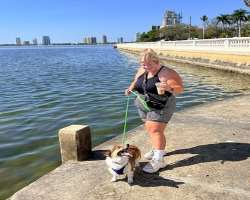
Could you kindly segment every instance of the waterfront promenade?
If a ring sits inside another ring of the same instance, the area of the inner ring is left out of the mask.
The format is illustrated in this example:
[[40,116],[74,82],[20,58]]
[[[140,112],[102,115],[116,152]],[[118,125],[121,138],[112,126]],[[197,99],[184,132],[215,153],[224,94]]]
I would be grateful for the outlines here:
[[225,38],[215,39],[193,40],[171,41],[146,42],[140,43],[131,43],[117,44],[118,49],[131,53],[140,53],[143,49],[148,48],[152,48],[160,55],[162,59],[182,63],[186,63],[194,65],[229,71],[250,75],[250,37],[246,37],[244,38]]
[[[102,157],[94,156],[92,160],[81,162],[67,162],[16,193],[8,199],[15,200],[80,200],[84,199],[89,200],[124,199],[142,199],[146,200],[159,199],[193,200],[204,199],[208,200],[212,199],[243,200],[250,199],[250,173],[249,169],[250,163],[250,134],[249,136],[250,125],[249,121],[250,117],[250,95],[244,95],[221,101],[217,101],[189,108],[175,114],[166,132],[168,154],[165,158],[169,165],[156,174],[146,174],[138,169],[135,175],[134,186],[129,186],[124,179],[115,183],[110,182],[111,176],[108,172],[104,161]],[[141,126],[129,132],[128,142],[139,146],[143,153],[149,150],[149,146],[146,134],[142,126]],[[119,136],[94,148],[93,155],[97,155],[102,150],[110,149],[115,144],[121,143],[121,136]],[[145,165],[145,160],[141,160],[140,165]]]

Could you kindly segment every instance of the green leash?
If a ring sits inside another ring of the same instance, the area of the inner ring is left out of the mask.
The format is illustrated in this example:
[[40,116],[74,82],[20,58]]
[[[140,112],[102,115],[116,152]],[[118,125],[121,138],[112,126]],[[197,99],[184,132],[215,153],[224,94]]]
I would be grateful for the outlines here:
[[148,107],[148,106],[145,100],[143,99],[142,98],[137,92],[135,92],[131,91],[131,93],[135,95],[137,98],[138,96],[139,101],[141,102],[144,107],[148,112],[152,110]]
[[[127,138],[126,135],[127,124],[128,112],[129,104],[130,96],[128,96],[127,99],[126,109],[125,113],[124,122],[123,134],[122,143],[123,147],[125,147],[125,142]],[[137,97],[138,97],[139,100],[147,111],[150,111],[150,109],[144,99],[142,99],[140,95],[138,93],[131,91],[132,95],[133,94]]]
[[127,122],[128,112],[129,102],[130,96],[128,96],[127,99],[126,111],[125,111],[124,126],[123,133],[122,146],[125,147],[126,134]]

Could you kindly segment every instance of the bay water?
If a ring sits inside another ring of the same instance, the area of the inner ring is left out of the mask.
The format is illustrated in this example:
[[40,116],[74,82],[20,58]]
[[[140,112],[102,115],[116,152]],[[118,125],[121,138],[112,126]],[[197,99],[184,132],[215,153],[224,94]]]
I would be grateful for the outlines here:
[[[94,46],[52,47],[0,48],[0,178],[0,199],[5,199],[18,190],[60,165],[60,156],[58,138],[58,129],[74,124],[90,125],[92,133],[92,138],[94,146],[122,133],[123,129],[126,103],[127,99],[124,95],[124,91],[131,82],[138,67],[138,58],[130,54],[121,52],[109,45],[98,45]],[[167,62],[163,63],[176,70],[184,79],[185,92],[177,97],[177,111],[196,105],[221,100],[250,92],[250,80],[248,76],[183,64]],[[129,107],[128,120],[128,131],[142,124],[131,99]]]

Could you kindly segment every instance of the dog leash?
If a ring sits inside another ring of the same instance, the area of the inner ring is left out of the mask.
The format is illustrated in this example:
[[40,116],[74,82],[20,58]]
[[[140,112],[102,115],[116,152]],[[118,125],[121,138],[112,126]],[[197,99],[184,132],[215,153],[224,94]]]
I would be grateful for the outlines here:
[[136,92],[131,91],[131,93],[137,97],[147,111],[150,111],[151,110],[148,106],[145,100]]
[[[124,121],[123,135],[122,142],[122,146],[125,147],[125,144],[127,137],[126,133],[127,125],[128,112],[129,104],[130,96],[127,97],[127,102],[126,107]],[[143,100],[139,94],[135,92],[131,91],[131,93],[137,97],[138,97],[139,100],[147,111],[150,111],[150,109],[145,101],[146,100]]]
[[126,135],[127,122],[128,114],[129,102],[130,96],[127,97],[127,102],[125,114],[124,121],[123,135],[122,142],[122,146],[125,147]]

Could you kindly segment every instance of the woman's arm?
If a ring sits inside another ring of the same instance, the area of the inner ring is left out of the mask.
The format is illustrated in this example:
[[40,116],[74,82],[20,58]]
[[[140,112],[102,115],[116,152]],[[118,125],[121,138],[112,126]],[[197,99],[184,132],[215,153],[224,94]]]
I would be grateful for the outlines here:
[[129,91],[132,91],[135,87],[136,82],[139,76],[140,77],[145,71],[146,70],[142,67],[139,67],[137,71],[133,81],[132,81],[130,85],[125,91],[125,95],[130,95],[131,92]]
[[182,78],[180,76],[177,72],[171,69],[167,68],[168,69],[161,70],[163,71],[159,73],[159,78],[162,84],[161,85],[162,88],[166,91],[168,91],[172,93],[177,94],[182,93],[184,89],[183,84]]

